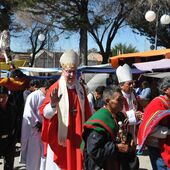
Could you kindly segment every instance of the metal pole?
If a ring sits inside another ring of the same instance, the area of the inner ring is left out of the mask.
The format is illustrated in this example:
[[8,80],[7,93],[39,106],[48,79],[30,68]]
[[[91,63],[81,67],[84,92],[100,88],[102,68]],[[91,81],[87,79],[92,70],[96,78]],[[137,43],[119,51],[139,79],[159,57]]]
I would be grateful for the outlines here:
[[50,50],[49,52],[50,48],[49,44],[50,42],[50,38],[49,31],[48,29],[47,37],[48,39],[46,40],[48,40],[47,44],[48,42],[47,46],[48,44],[48,48],[47,61],[47,69],[49,66],[49,60]]
[[157,42],[158,34],[157,36],[158,32],[158,25],[159,27],[158,19],[158,15],[156,19],[156,23],[155,36],[155,50],[157,50]]
[[158,33],[159,19],[159,14],[161,7],[159,5],[159,7],[156,14],[156,22],[155,35],[155,48],[157,51],[157,45],[158,37]]

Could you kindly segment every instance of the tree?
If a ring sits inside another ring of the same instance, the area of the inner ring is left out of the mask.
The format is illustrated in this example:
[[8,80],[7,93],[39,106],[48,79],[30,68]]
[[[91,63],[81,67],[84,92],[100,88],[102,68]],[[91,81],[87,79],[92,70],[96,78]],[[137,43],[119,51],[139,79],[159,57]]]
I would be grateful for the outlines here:
[[[129,15],[135,6],[137,0],[131,0],[129,3],[129,0],[104,0],[106,1],[100,0],[43,0],[39,1],[34,0],[30,1],[25,1],[24,5],[28,3],[31,8],[28,8],[28,11],[32,12],[34,15],[38,15],[43,14],[47,16],[46,19],[50,21],[54,27],[66,31],[79,32],[80,36],[80,53],[82,60],[82,64],[87,65],[87,33],[92,36],[95,41],[99,47],[100,52],[103,57],[103,63],[107,63],[108,59],[111,55],[111,45],[113,41],[118,30],[126,24],[125,20]],[[34,2],[33,4],[30,2]]]
[[[87,58],[87,31],[91,35],[99,47],[101,55],[103,56],[103,63],[107,63],[109,58],[111,54],[111,45],[114,38],[118,30],[125,24],[125,20],[134,7],[137,0],[127,1],[129,0],[105,0],[107,1],[99,0],[46,0],[42,0],[41,3],[37,3],[34,7],[34,12],[36,8],[38,12],[40,11],[48,14],[53,21],[55,20],[56,25],[55,26],[60,29],[71,31],[79,32],[80,36],[80,54],[82,58],[82,64],[86,64]],[[105,48],[103,45],[105,40],[106,41]]]
[[137,47],[134,47],[130,44],[128,45],[120,43],[118,44],[116,44],[112,49],[112,56],[114,56],[125,53],[134,53],[139,51],[135,48]]
[[[42,50],[46,43],[47,37],[48,29],[46,28],[43,30],[36,25],[31,31],[30,40],[32,48],[32,53],[29,65],[31,67],[33,66],[36,54],[41,50]],[[42,32],[45,37],[44,40],[40,41],[39,39],[38,41],[38,37],[41,33],[42,35]]]
[[35,0],[27,0],[23,1],[19,0],[1,0],[0,3],[0,31],[3,31],[5,29],[12,31],[10,30],[15,30],[16,27],[15,22],[15,13],[21,6],[23,7],[30,6],[32,5],[33,7],[33,1]]
[[11,24],[11,20],[10,16],[12,15],[11,11],[11,7],[9,3],[7,2],[9,1],[4,1],[6,0],[0,2],[0,31],[2,31],[6,29],[8,30],[9,28],[10,22]]
[[[49,19],[54,21],[53,24],[54,27],[61,30],[65,31],[74,32],[79,32],[80,36],[79,46],[80,54],[81,61],[83,65],[87,65],[87,38],[88,40],[87,33],[87,28],[86,28],[88,16],[88,0],[42,0],[41,3],[42,4],[38,3],[34,7],[34,11],[40,11],[43,13],[48,15]],[[43,9],[42,7],[43,5]]]
[[[112,54],[111,53],[111,46],[113,39],[114,41],[115,36],[120,28],[121,28],[126,24],[125,20],[128,16],[135,6],[136,1],[120,0],[116,0],[112,1],[100,1],[101,3],[98,1],[95,2],[98,4],[99,10],[98,7],[96,11],[97,11],[96,15],[93,16],[93,23],[89,23],[89,30],[88,30],[95,41],[99,47],[101,55],[103,56],[103,63],[107,63],[109,58]],[[104,40],[106,41],[105,48],[104,48],[103,44]]]
[[[29,12],[33,14],[36,19],[39,23],[52,27],[62,30],[59,34],[60,34],[67,29],[69,31],[73,31],[73,27],[75,31],[79,31],[81,36],[80,37],[80,52],[82,60],[83,63],[87,64],[87,57],[86,59],[87,53],[87,30],[81,22],[78,27],[77,25],[78,21],[80,21],[79,17],[83,20],[86,18],[87,12],[86,12],[88,4],[88,1],[85,0],[81,1],[70,1],[64,0],[66,1],[58,0],[46,0],[42,1],[36,0],[26,0],[21,2],[20,0],[14,0],[13,3],[9,2],[9,5],[12,6],[12,4],[15,4],[13,11],[15,8],[15,13],[18,9],[18,11],[23,11],[27,14]],[[15,30],[19,31],[24,30],[24,27],[23,27],[19,24],[14,23]],[[43,20],[39,17],[39,21],[35,16],[42,16],[46,16],[45,20]],[[72,11],[76,12],[77,13],[72,15]],[[28,19],[28,17],[26,21],[30,20]],[[75,9],[79,9],[78,11]],[[24,14],[22,17],[25,16]]]
[[[16,20],[15,25],[18,25],[17,28],[23,30],[25,30],[27,33],[27,37],[29,37],[29,39],[31,46],[31,51],[30,66],[31,68],[34,64],[35,57],[38,52],[44,48],[48,49],[48,51],[51,50],[54,45],[54,41],[55,43],[58,39],[58,35],[57,37],[56,33],[52,26],[51,28],[52,23],[48,22],[45,15],[41,14],[38,15],[38,14],[34,16],[33,13],[31,13],[27,11],[23,10],[25,11],[18,11],[15,13],[16,17]],[[43,38],[41,41],[39,37],[40,33],[43,37]]]
[[[170,5],[169,0],[159,0],[142,1],[140,0],[138,6],[138,8],[134,9],[127,19],[128,24],[129,24],[134,31],[134,32],[143,36],[146,36],[149,41],[153,44],[155,43],[155,35],[157,34],[158,39],[157,40],[157,45],[159,46],[163,46],[167,48],[169,48],[170,46],[170,27],[165,25],[161,25],[160,22],[160,17],[164,14],[169,13]],[[156,20],[152,22],[149,22],[145,20],[145,13],[150,9],[154,11],[157,15],[158,22],[158,26],[156,26]]]
[[[41,12],[34,15],[34,12],[29,12],[29,10],[24,10],[29,8],[28,7],[33,9],[34,4],[37,0],[29,1],[23,1],[15,0],[13,1],[2,1],[0,2],[1,8],[0,7],[1,12],[0,19],[2,18],[3,23],[2,21],[0,24],[2,30],[5,29],[10,29],[10,32],[12,36],[19,37],[20,32],[24,33],[25,37],[29,37],[31,48],[32,55],[30,59],[30,66],[32,67],[34,63],[35,55],[41,50],[48,44],[48,51],[54,45],[54,41],[57,41],[56,37],[54,29],[49,26],[52,25],[51,21],[47,21],[49,20],[45,18],[48,16],[42,14]],[[38,41],[38,34],[43,33],[45,37],[46,38],[42,41]],[[6,19],[8,16],[8,20]]]
[[92,48],[88,50],[88,54],[93,53],[98,53],[98,50],[96,48]]

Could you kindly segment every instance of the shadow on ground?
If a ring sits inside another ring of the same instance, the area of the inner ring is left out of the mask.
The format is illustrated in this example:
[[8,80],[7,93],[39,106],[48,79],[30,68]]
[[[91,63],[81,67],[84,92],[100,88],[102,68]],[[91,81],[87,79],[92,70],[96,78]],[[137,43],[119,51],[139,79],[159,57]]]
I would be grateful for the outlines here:
[[146,148],[141,155],[146,156],[148,156],[148,150]]
[[14,170],[26,170],[26,167],[22,165],[23,166],[18,166],[13,169]]
[[21,149],[21,147],[20,146],[16,146],[16,148],[15,157],[19,157]]

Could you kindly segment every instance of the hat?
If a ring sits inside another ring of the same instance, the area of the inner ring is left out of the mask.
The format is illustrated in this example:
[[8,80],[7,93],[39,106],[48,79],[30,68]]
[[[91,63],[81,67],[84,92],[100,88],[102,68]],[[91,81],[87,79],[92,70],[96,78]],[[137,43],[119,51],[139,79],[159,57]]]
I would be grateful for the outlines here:
[[132,76],[131,67],[130,69],[129,65],[125,64],[123,66],[119,66],[116,70],[116,73],[119,84],[120,83],[128,81],[132,81]]
[[60,58],[60,63],[63,69],[64,68],[68,68],[73,67],[77,68],[79,64],[79,57],[77,53],[72,50],[70,50],[65,52],[64,52]]
[[8,94],[8,89],[6,87],[2,86],[0,86],[0,94]]

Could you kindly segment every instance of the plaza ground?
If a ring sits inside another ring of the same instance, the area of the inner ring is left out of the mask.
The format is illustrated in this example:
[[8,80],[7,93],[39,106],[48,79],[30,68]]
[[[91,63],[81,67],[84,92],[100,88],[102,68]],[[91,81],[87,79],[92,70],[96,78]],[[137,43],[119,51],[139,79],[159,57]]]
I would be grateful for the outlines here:
[[[144,151],[143,155],[139,156],[140,166],[140,170],[152,170],[149,158],[146,151],[145,153]],[[20,144],[17,144],[16,147],[16,153],[14,166],[14,170],[26,170],[25,165],[19,163],[20,146]],[[3,170],[3,159],[0,159],[0,170]]]

